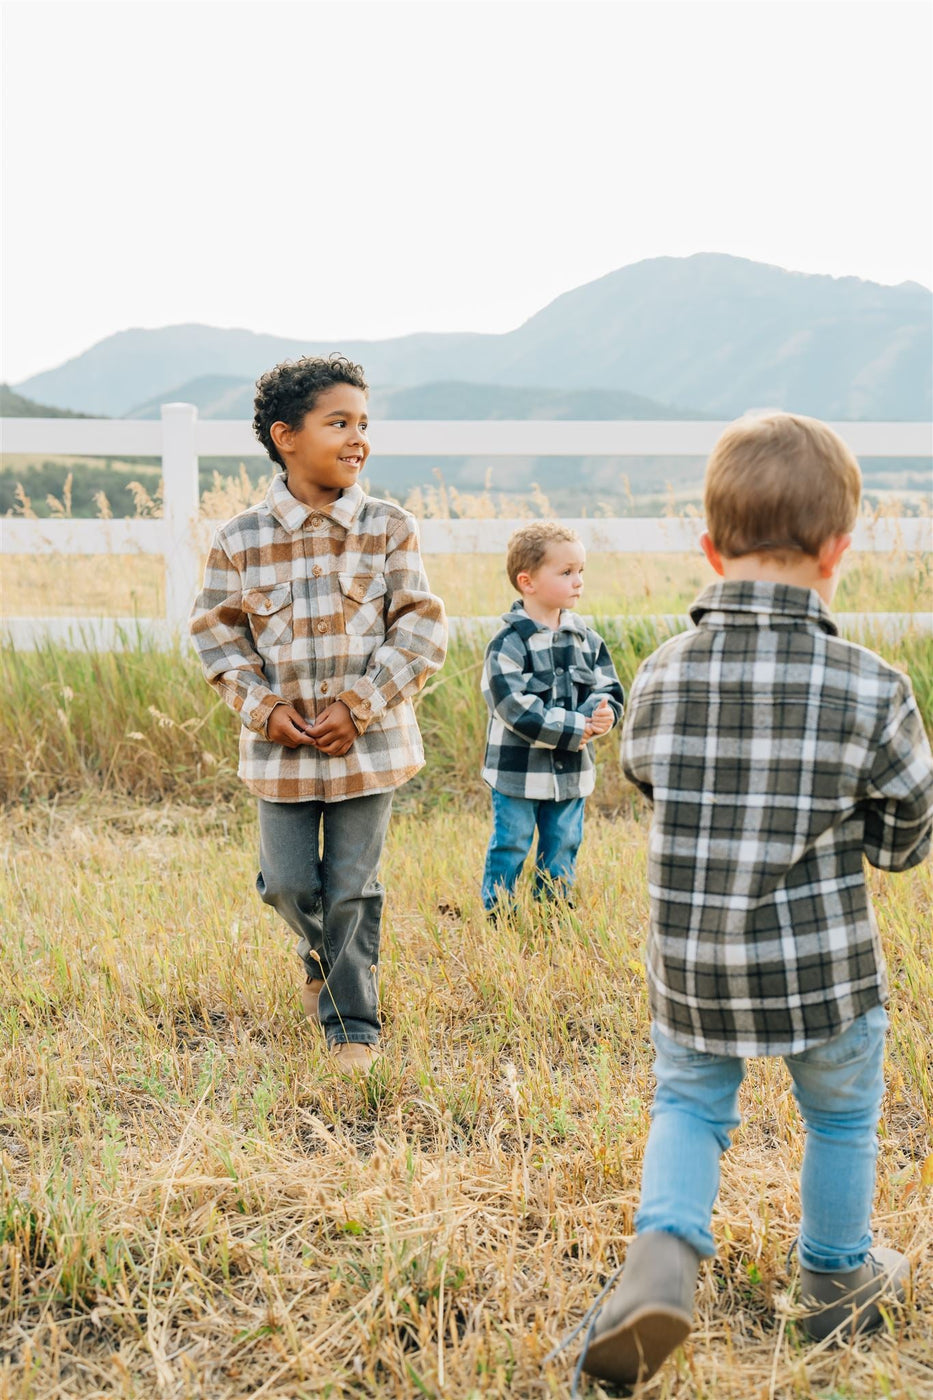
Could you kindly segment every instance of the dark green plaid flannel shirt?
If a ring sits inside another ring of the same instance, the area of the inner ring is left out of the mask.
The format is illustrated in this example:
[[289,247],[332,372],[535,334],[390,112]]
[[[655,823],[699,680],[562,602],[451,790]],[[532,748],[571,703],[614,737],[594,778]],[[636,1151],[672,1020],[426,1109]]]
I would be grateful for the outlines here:
[[790,1054],[827,1040],[887,996],[886,970],[865,879],[863,857],[881,869],[902,870],[919,863],[929,851],[933,824],[933,759],[907,677],[862,646],[844,641],[816,592],[769,583],[726,581],[707,588],[690,611],[697,629],[669,640],[646,661],[633,682],[622,739],[623,770],[654,804],[649,854],[650,917],[647,968],[653,1018],[665,1034],[698,1050],[735,1056]]

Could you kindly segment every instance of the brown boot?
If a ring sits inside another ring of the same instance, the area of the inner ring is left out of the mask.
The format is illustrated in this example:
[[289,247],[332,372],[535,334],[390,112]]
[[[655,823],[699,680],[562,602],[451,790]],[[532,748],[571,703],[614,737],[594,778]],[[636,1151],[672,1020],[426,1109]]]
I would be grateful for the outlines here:
[[306,1019],[313,1025],[319,1025],[319,998],[325,984],[322,979],[308,977],[301,990],[301,1002]]
[[357,1042],[343,1042],[333,1046],[333,1057],[339,1072],[347,1074],[368,1074],[380,1057],[379,1046]]
[[811,1340],[822,1341],[839,1329],[841,1340],[848,1341],[855,1333],[867,1333],[878,1329],[884,1322],[879,1306],[902,1303],[910,1267],[908,1259],[897,1251],[880,1247],[871,1251],[860,1268],[849,1272],[821,1273],[800,1267],[800,1297],[805,1311],[800,1318],[801,1328]]
[[621,1280],[598,1315],[581,1364],[587,1375],[631,1386],[654,1375],[668,1355],[690,1334],[693,1318],[693,1302],[700,1257],[683,1239],[664,1231],[648,1231],[638,1235],[629,1247]]

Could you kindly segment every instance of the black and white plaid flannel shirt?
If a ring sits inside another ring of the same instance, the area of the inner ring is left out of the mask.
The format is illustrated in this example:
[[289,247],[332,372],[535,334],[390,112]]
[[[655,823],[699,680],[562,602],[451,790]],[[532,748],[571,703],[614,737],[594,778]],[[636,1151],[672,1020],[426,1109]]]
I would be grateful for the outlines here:
[[619,723],[623,710],[624,695],[605,641],[574,612],[562,610],[559,628],[553,630],[533,620],[518,600],[503,617],[504,627],[493,637],[486,650],[481,689],[490,712],[482,777],[491,787],[506,795],[534,800],[564,801],[590,795],[596,779],[591,741],[584,744],[585,721],[605,696],[613,712],[613,723]]
[[831,615],[814,591],[769,583],[725,581],[706,589],[690,611],[697,628],[665,642],[643,665],[633,683],[622,740],[624,773],[654,802],[649,852],[650,925],[646,960],[652,1013],[663,1033],[697,1050],[734,1056],[790,1054],[828,1039],[887,996],[886,970],[864,875],[863,856],[880,869],[902,870],[919,863],[929,850],[933,820],[933,760],[908,679],[871,651],[839,638]]

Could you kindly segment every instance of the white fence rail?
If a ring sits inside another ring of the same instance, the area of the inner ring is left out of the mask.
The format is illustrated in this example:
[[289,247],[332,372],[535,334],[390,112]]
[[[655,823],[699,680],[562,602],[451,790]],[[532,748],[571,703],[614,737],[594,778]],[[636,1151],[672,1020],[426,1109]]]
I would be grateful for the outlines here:
[[[260,450],[248,422],[200,420],[193,404],[166,404],[160,421],[69,419],[7,419],[0,421],[3,452],[109,456],[156,456],[162,459],[164,516],[160,519],[83,520],[3,518],[0,522],[3,554],[161,554],[165,560],[165,616],[152,619],[3,618],[3,632],[17,647],[30,648],[43,639],[114,648],[141,635],[167,644],[184,632],[203,557],[217,522],[198,519],[198,456],[256,456]],[[507,455],[706,456],[725,425],[719,421],[493,421],[454,422],[402,421],[380,423],[373,432],[374,449],[382,456]],[[608,552],[681,552],[695,550],[702,523],[696,518],[589,518],[571,521],[589,550]],[[933,455],[933,428],[927,423],[844,422],[832,425],[858,456],[925,457]],[[502,519],[423,520],[422,546],[425,553],[501,553],[516,521]],[[929,517],[859,523],[853,545],[858,550],[925,552],[933,547]],[[862,621],[891,629],[913,624],[933,631],[933,620],[925,614],[863,614]],[[486,619],[474,619],[470,629],[485,626]],[[857,627],[858,614],[842,619]]]

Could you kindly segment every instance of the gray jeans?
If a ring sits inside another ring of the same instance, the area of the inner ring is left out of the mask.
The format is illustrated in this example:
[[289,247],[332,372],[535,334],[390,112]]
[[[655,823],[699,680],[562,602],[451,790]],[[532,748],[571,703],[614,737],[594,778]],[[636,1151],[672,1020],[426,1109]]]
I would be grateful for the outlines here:
[[394,794],[390,792],[329,803],[320,801],[282,803],[259,800],[260,868],[256,883],[261,899],[275,909],[299,938],[299,953],[309,977],[326,981],[319,1002],[319,1016],[329,1044],[345,1042],[377,1043],[380,1030],[377,1000],[377,973],[384,890],[377,876]]

